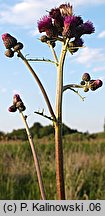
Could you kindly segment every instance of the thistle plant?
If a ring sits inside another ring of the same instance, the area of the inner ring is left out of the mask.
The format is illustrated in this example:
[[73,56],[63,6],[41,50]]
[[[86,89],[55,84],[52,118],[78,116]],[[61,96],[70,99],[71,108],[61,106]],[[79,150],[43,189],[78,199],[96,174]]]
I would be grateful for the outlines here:
[[[57,195],[57,199],[65,199],[65,187],[64,178],[63,157],[62,134],[62,101],[64,92],[69,89],[73,91],[78,95],[83,101],[84,99],[79,92],[78,89],[83,89],[84,92],[88,92],[90,90],[94,91],[102,86],[102,81],[98,79],[93,81],[88,73],[83,74],[82,79],[79,84],[70,84],[64,85],[63,80],[64,68],[64,64],[67,52],[69,52],[72,56],[76,52],[81,48],[84,48],[84,42],[82,38],[83,34],[91,34],[95,32],[95,29],[92,22],[88,20],[88,21],[84,22],[81,16],[74,15],[72,6],[69,3],[63,4],[56,8],[52,8],[48,13],[48,15],[43,16],[38,22],[38,29],[40,33],[44,33],[40,38],[41,42],[46,44],[51,50],[54,60],[44,58],[40,59],[29,59],[24,56],[21,51],[23,48],[23,44],[13,37],[7,33],[3,34],[2,37],[4,44],[7,49],[5,53],[6,56],[12,58],[16,52],[19,58],[21,58],[26,65],[36,81],[39,86],[41,90],[49,110],[50,116],[46,116],[43,112],[34,112],[46,118],[50,119],[53,123],[55,130],[55,150],[56,172],[56,181]],[[33,61],[40,61],[47,62],[55,64],[57,72],[56,91],[56,100],[55,109],[53,108],[49,98],[45,89],[43,85],[37,75],[35,71],[32,67],[29,62]],[[56,45],[58,42],[61,43],[61,52],[59,58],[55,50]]]

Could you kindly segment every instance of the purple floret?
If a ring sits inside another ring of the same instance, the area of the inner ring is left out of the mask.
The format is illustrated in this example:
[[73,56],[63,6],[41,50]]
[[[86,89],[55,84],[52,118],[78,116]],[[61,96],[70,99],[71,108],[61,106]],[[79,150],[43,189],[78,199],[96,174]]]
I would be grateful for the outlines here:
[[52,24],[52,20],[51,17],[47,16],[44,16],[43,18],[38,21],[38,28],[40,33],[43,32],[44,32],[50,28],[51,28]]
[[64,26],[63,35],[66,36],[70,37],[74,37],[76,33],[76,29],[79,25],[83,24],[83,21],[81,17],[79,16],[66,16],[64,20]]
[[79,37],[80,36],[84,34],[91,34],[95,32],[95,29],[92,22],[90,21],[88,21],[84,23],[80,26],[79,25],[78,32]]

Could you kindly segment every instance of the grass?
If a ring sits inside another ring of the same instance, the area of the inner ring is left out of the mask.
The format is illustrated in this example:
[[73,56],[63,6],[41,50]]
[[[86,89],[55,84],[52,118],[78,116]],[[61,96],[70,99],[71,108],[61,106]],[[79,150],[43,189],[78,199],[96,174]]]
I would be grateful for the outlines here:
[[[66,198],[69,199],[79,200],[86,199],[105,199],[105,134],[103,133],[98,134],[94,135],[88,135],[78,134],[73,134],[64,136],[63,140],[64,154],[64,162],[65,180]],[[5,142],[1,141],[0,144],[0,199],[6,199],[25,200],[41,199],[40,194],[38,186],[37,178],[35,170],[33,163],[33,159],[31,153],[30,147],[28,142],[14,141],[9,141]],[[56,199],[55,164],[55,153],[54,140],[53,136],[50,136],[39,139],[35,138],[35,143],[39,158],[41,167],[42,173],[47,199]]]

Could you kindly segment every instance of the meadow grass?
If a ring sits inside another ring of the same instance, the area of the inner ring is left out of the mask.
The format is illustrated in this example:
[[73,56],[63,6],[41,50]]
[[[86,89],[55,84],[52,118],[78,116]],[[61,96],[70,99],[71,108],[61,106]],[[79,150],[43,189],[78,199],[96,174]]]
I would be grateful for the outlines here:
[[[91,199],[105,199],[105,134],[99,134],[95,136],[79,134],[71,134],[63,137],[64,161],[65,181],[66,195],[66,199],[74,200]],[[0,144],[0,199],[30,200],[41,199],[35,170],[31,153],[30,147],[28,142],[14,141],[6,142],[2,141]],[[55,161],[55,157],[54,136],[49,136],[39,139],[35,138],[35,144],[38,155],[40,162],[42,173],[47,199],[56,199]]]

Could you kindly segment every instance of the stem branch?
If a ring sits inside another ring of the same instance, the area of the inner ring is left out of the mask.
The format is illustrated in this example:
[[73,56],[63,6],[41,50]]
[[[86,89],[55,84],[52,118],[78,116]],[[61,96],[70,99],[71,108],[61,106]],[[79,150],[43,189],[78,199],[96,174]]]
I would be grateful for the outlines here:
[[33,156],[35,168],[36,168],[37,176],[40,190],[42,199],[45,200],[46,198],[45,194],[44,187],[42,179],[40,167],[37,155],[35,149],[34,143],[29,129],[26,119],[23,114],[24,113],[20,112],[21,117],[23,122],[24,123],[28,138],[31,148]]
[[69,89],[73,91],[84,101],[85,97],[83,97],[79,94],[78,90],[73,89],[76,88],[83,88],[83,85],[71,84],[67,85],[66,84],[63,88],[63,92]]
[[35,111],[34,113],[42,116],[52,121],[54,120],[49,116],[45,115],[43,112],[39,112]]
[[52,63],[58,65],[57,62],[53,61],[49,59],[43,59],[45,58],[41,59],[35,58],[37,59],[27,59],[27,61],[38,62],[45,62]]
[[59,63],[59,61],[56,53],[54,49],[50,43],[51,42],[48,42],[48,46],[49,46],[51,50],[56,63],[57,66]]
[[54,113],[53,109],[50,102],[46,92],[42,84],[37,75],[31,66],[28,62],[27,60],[20,51],[16,51],[18,52],[18,55],[24,62],[33,76],[34,78],[37,82],[40,88],[45,99],[47,105],[50,113],[54,121],[56,121],[56,117]]
[[63,92],[67,90],[67,89],[76,88],[83,88],[83,85],[74,84],[71,84],[63,86]]

